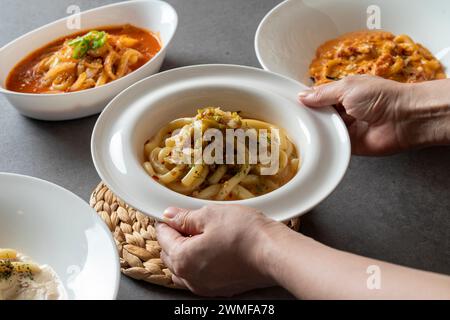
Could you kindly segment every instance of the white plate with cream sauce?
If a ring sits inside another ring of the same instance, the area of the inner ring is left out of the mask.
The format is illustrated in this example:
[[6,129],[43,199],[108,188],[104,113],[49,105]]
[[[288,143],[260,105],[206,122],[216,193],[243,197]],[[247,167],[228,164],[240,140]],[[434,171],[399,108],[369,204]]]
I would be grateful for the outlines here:
[[[36,280],[46,281],[53,277],[59,280],[62,287],[62,294],[57,298],[64,299],[100,299],[104,300],[115,299],[117,294],[120,276],[119,260],[114,241],[108,228],[87,203],[69,191],[49,182],[31,177],[0,172],[0,248],[13,248],[28,258],[22,258],[27,261],[31,260],[45,270],[44,279],[36,278]],[[38,298],[43,296],[38,293],[33,296]],[[28,298],[33,298],[32,292]],[[54,275],[49,268],[55,271]],[[26,293],[21,297],[27,297]]]

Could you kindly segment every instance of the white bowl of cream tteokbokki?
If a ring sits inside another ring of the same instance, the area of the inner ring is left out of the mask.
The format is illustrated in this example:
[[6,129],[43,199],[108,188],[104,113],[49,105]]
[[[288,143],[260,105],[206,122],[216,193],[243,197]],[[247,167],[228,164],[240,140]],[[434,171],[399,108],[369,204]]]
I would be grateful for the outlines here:
[[87,203],[69,191],[52,183],[32,177],[7,173],[0,173],[0,249],[0,300],[89,300],[94,299],[107,300],[116,298],[120,279],[120,269],[117,249],[109,229]]
[[297,82],[263,70],[248,67],[228,65],[200,65],[163,72],[138,82],[114,98],[101,114],[93,131],[91,148],[94,164],[101,178],[116,195],[133,207],[160,220],[165,209],[170,206],[193,209],[209,204],[232,203],[250,206],[258,209],[274,219],[282,221],[305,213],[329,195],[341,180],[347,168],[350,156],[350,146],[348,134],[344,124],[334,109],[312,110],[297,103],[297,93],[306,87]]
[[134,83],[159,71],[164,59],[166,51],[177,28],[178,19],[175,10],[166,2],[155,0],[138,0],[113,4],[83,12],[78,17],[68,17],[49,24],[18,38],[0,49],[0,91],[20,113],[26,116],[43,120],[65,120],[83,117],[99,113],[115,95]]
[[416,1],[413,6],[409,0],[388,1],[384,0],[339,1],[329,0],[320,1],[298,0],[286,0],[270,11],[262,21],[255,35],[255,48],[258,59],[264,69],[284,75],[308,85],[318,85],[339,80],[349,75],[368,74],[406,83],[426,81],[446,78],[450,65],[449,42],[446,32],[450,27],[450,1],[438,0],[430,2]]

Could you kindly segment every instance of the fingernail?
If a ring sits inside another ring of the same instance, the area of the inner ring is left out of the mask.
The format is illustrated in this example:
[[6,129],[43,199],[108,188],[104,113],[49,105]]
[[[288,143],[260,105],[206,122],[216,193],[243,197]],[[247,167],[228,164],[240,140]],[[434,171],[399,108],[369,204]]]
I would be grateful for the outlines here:
[[303,91],[298,94],[298,98],[306,98],[314,93],[314,90],[310,89]]
[[170,207],[166,209],[163,214],[165,218],[171,219],[175,217],[178,213],[181,210],[179,209],[174,207]]

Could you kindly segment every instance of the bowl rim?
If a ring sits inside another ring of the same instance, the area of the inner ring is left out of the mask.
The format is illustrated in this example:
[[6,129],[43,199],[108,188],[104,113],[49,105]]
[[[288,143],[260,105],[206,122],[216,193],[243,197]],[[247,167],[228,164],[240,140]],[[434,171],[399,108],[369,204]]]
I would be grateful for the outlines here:
[[[108,239],[111,243],[114,249],[116,245],[113,237],[110,231],[102,220],[84,200],[80,197],[71,191],[61,186],[49,181],[39,178],[27,175],[20,174],[7,172],[0,172],[0,177],[8,177],[16,179],[30,180],[34,182],[44,184],[50,187],[65,193],[66,195],[72,197],[74,201],[78,201],[83,206],[90,209],[93,218],[101,227],[105,232]],[[120,279],[121,275],[120,270],[119,256],[117,250],[113,250],[113,254],[115,257],[114,265],[115,273],[115,286],[110,299],[113,300],[117,299],[118,292],[120,283]]]
[[[223,67],[250,70],[266,73],[283,79],[297,85],[306,86],[300,82],[288,77],[268,70],[264,70],[254,67],[230,64],[201,64],[199,65],[194,65],[177,68],[164,71],[141,80],[132,85],[123,91],[111,100],[97,119],[92,132],[91,141],[91,154],[94,165],[99,176],[104,183],[116,194],[118,194],[115,185],[111,185],[105,178],[104,172],[106,171],[100,163],[101,159],[96,149],[96,138],[104,125],[102,120],[107,113],[107,110],[113,106],[122,96],[137,86],[151,78],[182,70]],[[299,216],[309,211],[327,198],[338,186],[344,177],[349,167],[351,156],[351,149],[350,138],[346,129],[345,131],[345,143],[348,147],[348,152],[342,157],[343,169],[335,179],[332,184],[332,188],[330,188],[325,192],[323,192],[317,201],[294,216]],[[205,204],[246,204],[246,200],[227,201],[201,200]],[[149,213],[144,209],[131,203],[128,198],[122,199],[138,210],[158,220],[162,219],[161,218]],[[267,194],[252,198],[255,199],[260,199],[268,195],[270,195],[286,186],[294,180],[298,175],[297,173],[289,182],[276,190]],[[337,120],[341,125],[345,127],[343,120],[337,114],[333,108],[329,107],[328,110],[337,116]],[[161,186],[168,192],[174,192],[165,186]],[[190,196],[185,198],[193,199]],[[181,194],[175,192],[178,196]]]
[[[98,87],[90,88],[73,92],[64,92],[55,94],[45,93],[26,93],[9,90],[5,87],[5,83],[0,83],[0,93],[11,95],[29,97],[56,97],[81,95],[83,94],[90,93],[95,90],[108,88],[112,85],[118,82],[126,79],[135,72],[137,72],[141,69],[148,66],[156,59],[165,52],[170,45],[177,31],[179,19],[178,15],[174,7],[166,1],[160,0],[129,0],[110,4],[94,8],[80,12],[80,16],[84,14],[102,10],[107,8],[125,5],[130,5],[136,3],[143,3],[148,2],[159,3],[160,6],[166,6],[174,13],[174,28],[166,43],[164,43],[159,39],[161,43],[161,49],[152,58],[139,68],[121,78],[115,80]],[[17,42],[25,38],[34,33],[42,32],[42,30],[57,24],[70,18],[70,15],[51,22],[32,30],[14,39],[0,48],[0,56],[2,51],[8,47],[12,46]],[[12,69],[8,71],[6,79],[7,79],[12,70]],[[153,31],[142,28],[153,33]],[[89,30],[90,29],[84,29],[80,31]],[[34,50],[40,50],[38,48]]]
[[283,7],[288,4],[292,0],[284,0],[269,11],[266,14],[260,22],[255,33],[254,41],[255,53],[258,61],[264,70],[270,71],[273,72],[266,66],[262,57],[259,44],[261,31],[264,26],[268,20],[272,17],[273,13],[277,11],[282,7]]

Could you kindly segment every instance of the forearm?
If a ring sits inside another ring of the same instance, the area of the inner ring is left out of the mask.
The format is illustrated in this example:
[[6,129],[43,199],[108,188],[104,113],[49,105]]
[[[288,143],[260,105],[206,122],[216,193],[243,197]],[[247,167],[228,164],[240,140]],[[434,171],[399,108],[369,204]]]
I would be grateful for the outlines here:
[[[287,289],[297,297],[304,299],[450,299],[450,277],[399,266],[376,260],[358,256],[330,248],[300,234],[289,230],[284,230],[282,234],[270,240],[268,253],[272,250],[270,261],[265,264],[274,281]],[[371,274],[367,273],[369,266],[373,266],[380,271],[380,289],[373,288],[367,283]]]
[[410,84],[407,86],[406,93],[408,96],[409,106],[405,116],[408,130],[407,135],[412,145],[416,147],[438,145],[450,145],[450,79],[441,80]]

